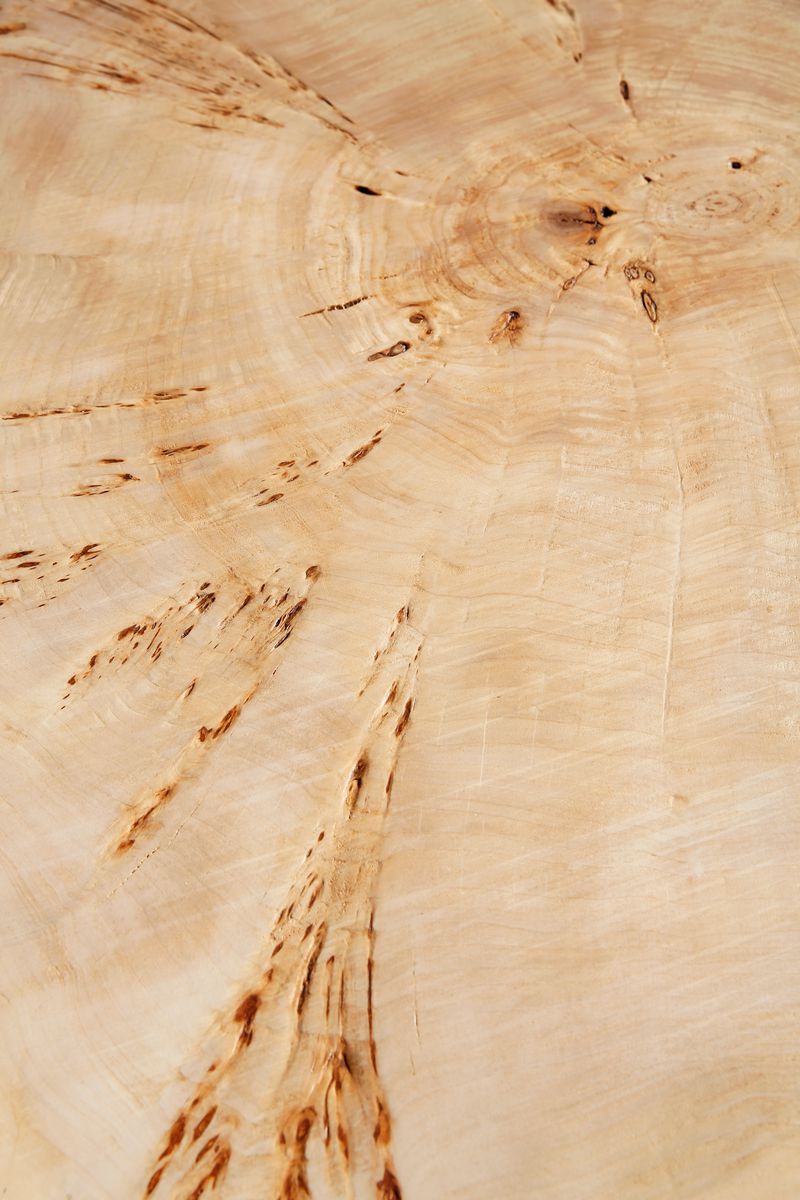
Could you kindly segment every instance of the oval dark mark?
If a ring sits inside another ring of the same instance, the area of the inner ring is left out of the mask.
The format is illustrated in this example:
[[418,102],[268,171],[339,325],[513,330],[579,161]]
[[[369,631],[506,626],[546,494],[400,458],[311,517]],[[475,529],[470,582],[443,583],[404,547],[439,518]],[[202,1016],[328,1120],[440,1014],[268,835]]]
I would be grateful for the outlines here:
[[619,89],[621,97],[624,101],[628,101],[630,97],[630,89],[626,79],[621,79],[619,83]]
[[658,312],[656,302],[648,291],[643,290],[641,294],[642,304],[648,317],[654,325],[658,319]]
[[368,356],[367,361],[372,362],[384,358],[397,356],[410,350],[411,346],[409,342],[405,341],[398,341],[387,349],[376,352]]
[[730,165],[731,169],[736,170],[740,170],[742,166],[741,161],[735,159],[730,161]]
[[605,204],[601,209],[601,215],[607,219],[612,217],[616,214],[616,210],[614,210]]
[[369,196],[378,197],[382,195],[382,193],[371,188],[365,185],[355,185],[355,190],[360,193]]

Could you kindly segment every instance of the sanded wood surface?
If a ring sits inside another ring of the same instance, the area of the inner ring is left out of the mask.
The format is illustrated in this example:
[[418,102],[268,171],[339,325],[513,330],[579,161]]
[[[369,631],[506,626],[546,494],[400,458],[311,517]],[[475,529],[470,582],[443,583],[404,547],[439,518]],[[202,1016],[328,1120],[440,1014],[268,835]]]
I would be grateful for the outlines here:
[[800,1195],[798,829],[800,706],[800,226],[800,10],[795,0],[654,3],[637,0],[7,0],[0,9],[0,326],[2,773],[0,788],[0,1197],[18,1200],[795,1200]]

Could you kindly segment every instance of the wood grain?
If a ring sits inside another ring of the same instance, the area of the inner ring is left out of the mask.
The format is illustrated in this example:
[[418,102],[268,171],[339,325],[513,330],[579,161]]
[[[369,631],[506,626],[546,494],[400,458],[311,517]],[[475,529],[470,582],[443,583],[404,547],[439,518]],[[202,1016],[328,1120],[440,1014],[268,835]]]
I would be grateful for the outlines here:
[[800,327],[797,5],[560,0],[266,0],[7,0],[0,7],[3,205],[0,211],[2,785],[0,789],[0,1195],[16,1200],[795,1200],[800,1190],[798,875]]

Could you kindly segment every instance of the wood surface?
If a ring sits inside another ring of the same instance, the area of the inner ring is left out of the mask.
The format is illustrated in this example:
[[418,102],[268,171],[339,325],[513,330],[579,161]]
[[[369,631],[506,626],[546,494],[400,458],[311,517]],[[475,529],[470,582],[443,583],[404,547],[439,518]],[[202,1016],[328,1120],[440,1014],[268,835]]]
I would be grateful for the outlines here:
[[9,1200],[792,1200],[800,1196],[798,829],[800,706],[800,266],[800,10],[796,0],[571,0],[7,0],[0,9],[3,204],[0,210],[2,782],[0,786],[0,1197]]

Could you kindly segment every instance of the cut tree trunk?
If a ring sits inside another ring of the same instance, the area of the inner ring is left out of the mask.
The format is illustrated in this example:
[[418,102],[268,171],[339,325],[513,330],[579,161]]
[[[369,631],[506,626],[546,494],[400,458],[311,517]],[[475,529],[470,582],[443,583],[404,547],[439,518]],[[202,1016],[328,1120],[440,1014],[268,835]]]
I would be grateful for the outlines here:
[[0,14],[3,152],[1,333],[4,523],[0,548],[3,703],[0,1189],[10,1200],[796,1200],[800,1186],[798,860],[800,321],[798,5],[616,0],[236,0],[8,0]]

